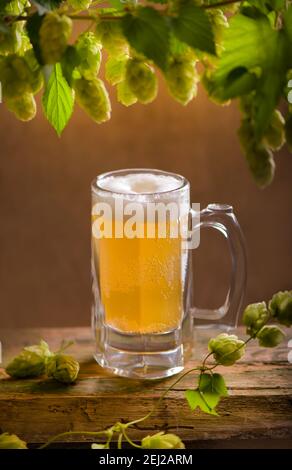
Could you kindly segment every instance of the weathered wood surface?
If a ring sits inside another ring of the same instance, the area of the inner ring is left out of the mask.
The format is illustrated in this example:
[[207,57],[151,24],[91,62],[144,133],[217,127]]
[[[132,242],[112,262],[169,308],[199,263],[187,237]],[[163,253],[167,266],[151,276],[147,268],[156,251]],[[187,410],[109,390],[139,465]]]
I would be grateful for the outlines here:
[[[0,330],[0,339],[2,343],[3,365],[25,345],[36,343],[41,338],[48,341],[52,349],[57,349],[62,339],[76,339],[70,351],[81,363],[81,370],[77,383],[71,386],[65,386],[44,378],[24,380],[12,380],[5,375],[4,368],[0,370],[0,427],[3,431],[14,432],[30,443],[42,443],[53,435],[70,430],[83,430],[90,431],[103,429],[118,421],[124,421],[142,416],[149,411],[163,390],[170,385],[174,378],[161,381],[147,382],[125,379],[110,375],[98,366],[92,358],[94,346],[89,328],[62,329]],[[269,446],[279,445],[292,447],[292,365],[288,363],[288,338],[283,345],[273,350],[265,350],[251,345],[242,361],[233,367],[221,368],[229,388],[229,396],[221,401],[218,407],[219,417],[209,416],[198,412],[190,413],[184,398],[184,391],[193,386],[195,376],[188,376],[173,389],[153,417],[133,430],[132,437],[138,439],[145,435],[162,429],[178,433],[190,447],[211,447],[231,445],[235,442],[244,442],[253,445],[267,441]],[[208,338],[217,333],[211,330],[195,331],[193,359],[185,366],[189,368],[196,365],[206,352]],[[81,443],[93,438],[74,437],[74,442]]]

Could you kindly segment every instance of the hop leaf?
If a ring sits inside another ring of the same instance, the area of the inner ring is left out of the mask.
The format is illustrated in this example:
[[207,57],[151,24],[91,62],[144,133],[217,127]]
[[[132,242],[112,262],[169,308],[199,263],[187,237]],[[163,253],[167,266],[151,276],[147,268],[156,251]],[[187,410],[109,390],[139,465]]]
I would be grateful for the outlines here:
[[276,110],[273,113],[269,126],[264,134],[263,143],[267,146],[274,150],[278,150],[282,147],[285,142],[285,121],[280,111]]
[[125,38],[119,21],[113,20],[99,20],[96,26],[96,33],[97,37],[100,41],[104,47],[109,53],[114,55],[123,54],[127,54],[129,49],[128,44]]
[[131,91],[136,97],[139,102],[145,104],[152,102],[156,98],[158,89],[158,85],[156,76],[152,68],[148,64],[136,59],[132,59],[128,61],[126,69],[126,75],[125,79],[128,86]]
[[89,115],[95,122],[100,123],[104,122],[110,119],[111,110],[111,106],[108,94],[103,82],[99,79],[89,80],[82,78],[74,81],[74,85],[73,86],[76,93],[76,99],[79,104]]
[[244,355],[245,349],[244,341],[240,340],[236,335],[229,335],[225,333],[221,333],[215,338],[211,339],[208,344],[208,348],[211,353],[213,353],[214,358],[216,361],[218,363],[225,366],[231,366]]
[[36,103],[32,93],[24,93],[23,95],[15,98],[10,98],[6,100],[6,104],[8,109],[15,114],[18,119],[25,122],[31,120],[35,117],[36,113]]
[[79,371],[79,364],[72,356],[61,354],[56,354],[49,358],[47,363],[46,370],[47,375],[54,378],[58,381],[67,384],[74,382],[77,378]]
[[41,340],[40,344],[24,348],[22,352],[11,361],[6,367],[6,371],[11,377],[15,378],[36,377],[44,374],[46,366],[46,362],[51,355],[48,345],[45,341]]
[[285,334],[279,327],[272,325],[268,325],[270,326],[264,326],[257,335],[257,337],[259,341],[259,345],[263,347],[275,347],[279,345],[283,340],[285,336]]
[[53,12],[49,12],[45,17],[40,27],[39,34],[39,40],[43,61],[47,64],[53,64],[60,61],[66,49],[68,40],[71,34],[72,28],[72,23],[71,19],[64,15],[59,15]]
[[281,324],[288,327],[292,326],[292,291],[280,291],[273,296],[269,303],[269,308],[273,317]]
[[186,59],[184,57],[180,57],[172,60],[167,70],[166,75],[167,84],[171,95],[179,102],[184,105],[193,99],[197,92],[198,75],[197,75],[195,67],[195,61]]
[[177,435],[173,434],[166,434],[162,431],[151,436],[150,435],[143,438],[141,442],[142,448],[147,449],[185,449],[185,445]]
[[95,34],[91,32],[87,32],[80,35],[76,44],[76,49],[78,54],[80,58],[78,69],[80,73],[84,78],[89,79],[95,78],[99,71],[101,62],[101,45],[97,38]]
[[248,305],[244,311],[243,316],[243,322],[247,329],[247,334],[252,335],[250,336],[255,336],[267,321],[269,318],[269,313],[265,302],[258,302],[260,303],[255,303]]
[[0,433],[0,450],[7,449],[27,449],[27,446],[25,442],[20,439],[17,435],[13,434],[6,433],[2,433],[1,435]]

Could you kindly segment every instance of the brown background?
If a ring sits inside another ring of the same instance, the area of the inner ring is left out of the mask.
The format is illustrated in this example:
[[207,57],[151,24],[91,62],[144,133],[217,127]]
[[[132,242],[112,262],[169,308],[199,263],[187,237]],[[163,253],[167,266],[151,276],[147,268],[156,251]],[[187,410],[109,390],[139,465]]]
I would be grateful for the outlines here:
[[[197,99],[184,109],[167,95],[165,87],[161,85],[158,99],[149,106],[136,105],[127,109],[113,101],[113,114],[110,122],[99,126],[93,123],[80,109],[76,109],[73,118],[60,140],[40,113],[35,120],[27,124],[19,122],[0,105],[1,176],[0,195],[1,224],[0,235],[0,326],[75,325],[89,325],[91,292],[90,269],[90,182],[99,172],[126,167],[153,167],[184,174],[192,182],[192,202],[199,202],[204,206],[209,202],[225,202],[233,205],[246,237],[249,262],[246,302],[269,298],[274,291],[292,287],[292,204],[291,185],[292,157],[284,150],[276,156],[277,171],[275,180],[271,186],[263,191],[256,188],[240,152],[236,131],[239,121],[236,107],[221,108],[209,102],[201,89]],[[214,307],[223,300],[228,281],[229,261],[224,240],[217,235],[207,231],[202,236],[201,248],[195,253],[196,263],[195,293],[197,305]]]

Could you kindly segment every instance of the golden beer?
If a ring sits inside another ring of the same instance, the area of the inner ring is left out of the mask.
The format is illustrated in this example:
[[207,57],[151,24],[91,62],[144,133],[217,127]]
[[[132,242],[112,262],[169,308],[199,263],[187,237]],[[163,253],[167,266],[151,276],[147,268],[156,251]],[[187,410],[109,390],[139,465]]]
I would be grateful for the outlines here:
[[[122,332],[139,334],[148,333],[158,333],[171,331],[178,327],[182,318],[182,276],[181,241],[180,237],[171,238],[170,226],[168,222],[165,238],[159,238],[158,222],[154,228],[155,238],[132,238],[93,238],[93,244],[95,271],[99,273],[99,280],[101,301],[104,309],[105,323],[113,328]],[[147,233],[147,222],[142,229]],[[93,216],[93,222],[97,218]]]

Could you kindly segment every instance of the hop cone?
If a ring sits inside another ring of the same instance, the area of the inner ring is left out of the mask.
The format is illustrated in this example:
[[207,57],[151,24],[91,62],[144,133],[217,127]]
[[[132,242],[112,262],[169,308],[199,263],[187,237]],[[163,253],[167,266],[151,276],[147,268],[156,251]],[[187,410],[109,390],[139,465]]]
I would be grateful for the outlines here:
[[252,336],[255,336],[267,321],[270,316],[265,302],[258,302],[260,303],[255,303],[248,305],[244,311],[243,316],[243,322],[247,329],[247,333]]
[[285,121],[280,111],[274,110],[270,124],[264,136],[264,144],[271,148],[273,150],[278,150],[282,147],[285,142]]
[[182,104],[185,105],[194,98],[197,92],[197,86],[198,78],[195,67],[195,60],[186,60],[182,58],[173,60],[171,64],[170,64],[166,73],[166,77],[168,88],[173,98]]
[[22,121],[30,121],[35,117],[36,113],[36,103],[32,93],[24,93],[23,95],[12,99],[7,99],[6,104],[8,109],[15,114],[18,119]]
[[1,435],[0,433],[0,450],[7,449],[27,449],[27,446],[25,442],[20,439],[17,435],[13,434],[6,433],[2,433]]
[[244,341],[240,340],[236,335],[229,335],[225,333],[221,333],[215,338],[211,339],[208,344],[208,348],[211,353],[213,353],[214,359],[220,364],[226,366],[230,366],[234,364],[238,360],[242,357],[245,351]]
[[56,13],[51,12],[46,15],[41,25],[39,32],[40,42],[40,46],[42,54],[43,61],[47,64],[53,64],[60,61],[65,50],[66,49],[68,40],[71,34],[72,28],[72,23],[71,19],[64,15],[59,15]]
[[181,440],[177,435],[173,434],[164,434],[164,432],[160,432],[151,436],[146,436],[141,442],[142,448],[149,449],[184,449],[185,447],[184,443]]
[[288,327],[292,326],[292,291],[280,291],[273,296],[269,303],[269,308],[273,317],[281,324]]
[[152,102],[156,98],[158,89],[158,84],[157,79],[154,72],[150,66],[143,62],[136,59],[132,59],[128,61],[126,68],[126,75],[125,79],[128,87],[140,103],[146,104]]
[[88,80],[81,78],[74,81],[74,89],[76,93],[76,99],[79,104],[90,116],[95,122],[100,123],[104,122],[110,119],[111,110],[111,106],[108,94],[103,82],[99,79]]
[[6,367],[6,371],[11,377],[15,378],[36,377],[45,373],[46,363],[51,354],[47,343],[42,340],[39,345],[36,345],[24,348],[22,352],[11,361]]
[[46,371],[48,376],[54,378],[58,381],[67,384],[74,382],[77,378],[79,371],[79,364],[72,356],[61,354],[54,354],[48,361]]
[[128,44],[123,34],[121,26],[119,21],[99,20],[96,26],[96,33],[97,37],[100,41],[106,50],[111,54],[122,54],[128,52]]
[[263,347],[275,347],[279,345],[283,340],[285,336],[285,333],[278,327],[274,325],[267,325],[269,326],[264,326],[257,335],[258,341],[259,339],[259,345]]
[[76,44],[76,49],[81,60],[78,66],[78,69],[82,76],[88,79],[95,78],[99,71],[101,62],[101,45],[98,40],[95,34],[91,32],[87,32],[79,36],[78,40]]

